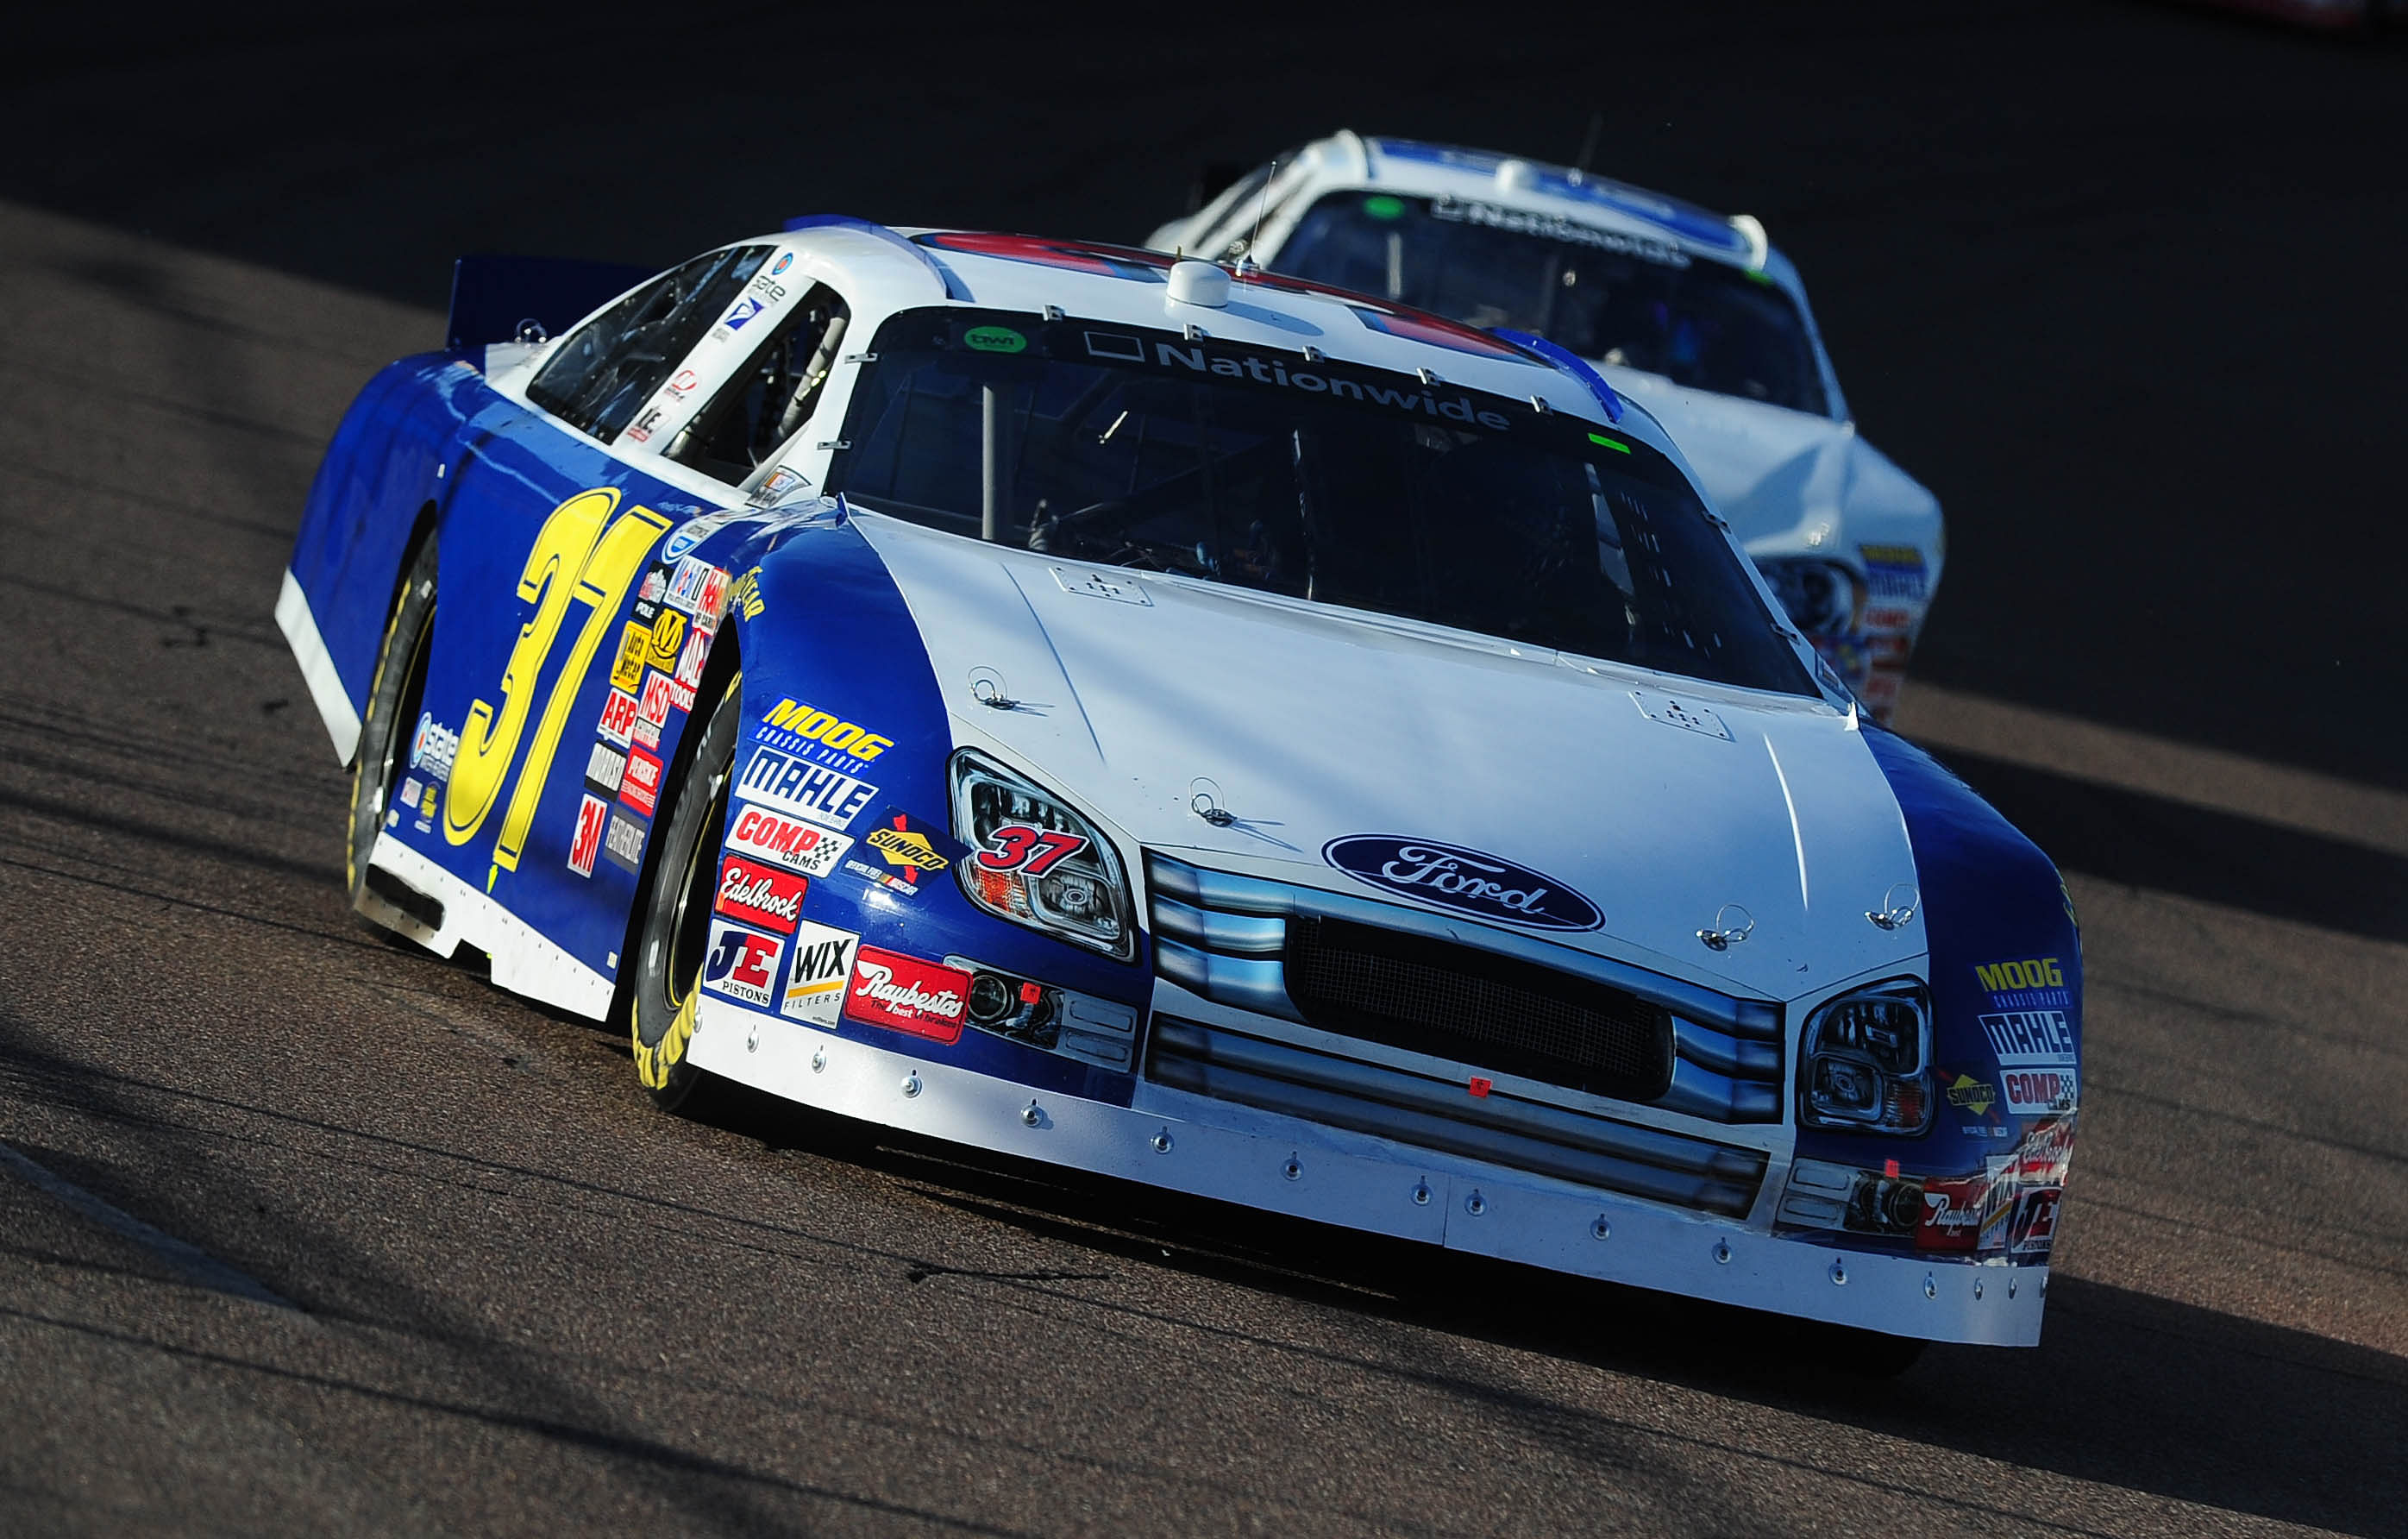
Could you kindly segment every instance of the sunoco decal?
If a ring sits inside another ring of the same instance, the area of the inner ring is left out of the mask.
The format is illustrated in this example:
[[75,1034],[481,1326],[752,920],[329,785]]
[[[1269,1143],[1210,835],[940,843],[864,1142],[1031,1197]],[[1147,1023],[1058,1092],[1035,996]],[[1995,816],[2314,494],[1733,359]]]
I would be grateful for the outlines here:
[[1367,884],[1482,918],[1545,929],[1581,931],[1598,928],[1603,922],[1602,913],[1585,898],[1552,878],[1491,855],[1426,840],[1383,835],[1355,835],[1331,841],[1322,852],[1328,864]]

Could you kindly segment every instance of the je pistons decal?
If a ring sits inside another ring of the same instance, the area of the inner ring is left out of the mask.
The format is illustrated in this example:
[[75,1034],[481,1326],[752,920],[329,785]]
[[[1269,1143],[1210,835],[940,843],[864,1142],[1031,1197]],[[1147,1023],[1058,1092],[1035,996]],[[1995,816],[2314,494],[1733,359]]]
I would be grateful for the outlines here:
[[1484,853],[1426,840],[1367,834],[1336,839],[1324,847],[1324,858],[1332,866],[1367,884],[1474,916],[1543,929],[1583,931],[1599,928],[1605,916],[1591,901],[1553,878]]

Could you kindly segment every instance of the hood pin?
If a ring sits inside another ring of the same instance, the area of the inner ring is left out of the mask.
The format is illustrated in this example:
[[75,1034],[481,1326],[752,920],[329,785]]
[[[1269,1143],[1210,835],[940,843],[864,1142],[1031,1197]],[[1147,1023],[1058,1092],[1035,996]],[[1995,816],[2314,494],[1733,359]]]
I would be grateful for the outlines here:
[[1744,941],[1752,931],[1754,923],[1753,916],[1747,909],[1738,903],[1726,903],[1716,912],[1712,927],[1697,931],[1698,938],[1710,949],[1718,952],[1726,951],[1732,944]]
[[1896,930],[1912,920],[1919,903],[1919,891],[1914,885],[1901,882],[1892,885],[1885,894],[1883,907],[1879,910],[1867,912],[1866,916],[1872,924],[1886,931]]

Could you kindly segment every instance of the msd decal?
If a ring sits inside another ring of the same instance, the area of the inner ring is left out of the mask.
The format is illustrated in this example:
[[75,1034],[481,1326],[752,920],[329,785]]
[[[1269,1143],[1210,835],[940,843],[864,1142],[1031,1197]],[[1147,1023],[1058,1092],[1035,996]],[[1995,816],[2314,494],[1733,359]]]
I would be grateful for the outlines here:
[[810,877],[825,877],[853,841],[849,836],[828,830],[770,810],[739,803],[726,843],[731,850],[762,857]]
[[637,722],[633,730],[634,741],[644,748],[657,749],[660,736],[669,718],[673,705],[673,682],[668,674],[648,669],[638,701]]
[[859,951],[842,1012],[849,1018],[947,1043],[955,1043],[961,1035],[971,978],[967,973],[904,955],[863,946]]
[[742,856],[726,856],[722,862],[716,906],[717,912],[781,933],[793,933],[799,920],[800,905],[808,890],[808,880]]
[[737,788],[744,796],[839,831],[847,827],[875,796],[877,788],[832,768],[814,764],[781,749],[759,745],[754,749]]
[[1425,840],[1412,840],[1384,835],[1356,835],[1331,841],[1324,849],[1324,858],[1335,868],[1366,884],[1480,917],[1540,928],[1571,931],[1594,930],[1603,923],[1603,914],[1588,899],[1551,878],[1487,854]]
[[577,817],[566,863],[569,870],[581,877],[590,878],[608,822],[609,803],[590,794],[583,797]]
[[2078,1086],[2076,1072],[2069,1068],[2006,1069],[2000,1076],[2004,1103],[2011,1115],[2031,1116],[2054,1115],[2074,1111],[2078,1104]]
[[724,920],[714,920],[705,958],[703,987],[766,1009],[773,1006],[781,943],[775,939]]
[[837,1026],[854,965],[859,936],[809,921],[799,921],[794,939],[792,966],[780,1007],[782,1014],[818,1027],[831,1028]]

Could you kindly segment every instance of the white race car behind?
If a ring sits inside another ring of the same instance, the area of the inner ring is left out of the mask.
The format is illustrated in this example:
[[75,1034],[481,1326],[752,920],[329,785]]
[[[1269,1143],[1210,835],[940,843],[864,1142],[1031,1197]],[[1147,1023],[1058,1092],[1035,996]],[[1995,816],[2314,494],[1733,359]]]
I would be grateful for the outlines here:
[[1942,570],[1944,534],[1937,498],[1858,435],[1794,267],[1750,216],[1725,217],[1584,171],[1484,151],[1341,131],[1244,175],[1194,214],[1156,229],[1148,243],[1162,251],[1238,262],[1433,310],[1484,327],[1507,326],[1544,337],[1595,364],[1618,393],[1640,401],[1670,432],[1800,628],[1877,716],[1887,720]]

